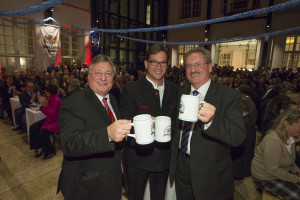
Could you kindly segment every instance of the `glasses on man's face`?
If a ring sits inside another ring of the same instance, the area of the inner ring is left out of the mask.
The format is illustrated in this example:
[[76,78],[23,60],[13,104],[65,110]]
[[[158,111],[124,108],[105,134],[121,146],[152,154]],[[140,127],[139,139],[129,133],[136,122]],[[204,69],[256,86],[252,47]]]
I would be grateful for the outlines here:
[[96,75],[94,76],[100,77],[104,76],[103,75],[108,78],[108,77],[112,77],[113,75],[113,73],[111,72],[106,72],[102,73],[102,72],[97,71],[93,73]]
[[193,65],[195,68],[199,68],[205,65],[206,64],[208,63],[202,63],[198,62],[194,64],[188,64],[186,65],[186,69],[191,69]]
[[163,67],[167,66],[167,62],[160,62],[153,60],[151,60],[149,61],[152,66],[158,66],[156,65],[161,64],[159,65]]

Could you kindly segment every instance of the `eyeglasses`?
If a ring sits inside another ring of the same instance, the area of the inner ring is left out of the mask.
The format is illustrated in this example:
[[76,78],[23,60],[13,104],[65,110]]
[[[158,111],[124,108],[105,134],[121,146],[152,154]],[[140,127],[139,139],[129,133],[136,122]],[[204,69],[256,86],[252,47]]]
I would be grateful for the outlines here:
[[101,76],[101,78],[104,74],[105,77],[109,77],[113,76],[113,73],[111,72],[106,72],[104,73],[96,71],[96,72],[93,73],[97,76]]
[[167,66],[167,62],[160,62],[153,60],[151,60],[149,61],[152,66],[158,66],[156,65],[160,64],[160,66],[165,67],[163,66]]
[[195,68],[199,68],[204,65],[208,63],[198,63],[200,62],[193,64],[188,64],[186,65],[186,69],[191,69],[193,65]]

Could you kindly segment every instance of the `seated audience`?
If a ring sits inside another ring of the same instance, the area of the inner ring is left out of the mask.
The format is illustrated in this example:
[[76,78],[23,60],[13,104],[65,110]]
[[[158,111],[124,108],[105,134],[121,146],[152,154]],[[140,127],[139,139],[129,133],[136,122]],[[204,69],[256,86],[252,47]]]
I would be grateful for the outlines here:
[[59,125],[58,121],[59,109],[62,102],[57,93],[57,86],[50,84],[46,87],[45,92],[46,98],[48,98],[48,102],[44,97],[40,96],[38,97],[40,102],[42,106],[40,110],[48,117],[40,121],[35,123],[30,126],[30,149],[37,149],[42,148],[42,150],[39,154],[37,151],[35,157],[40,157],[44,153],[43,159],[48,159],[52,157],[52,156],[56,154],[55,149],[49,137],[55,133],[59,133]]
[[25,110],[25,109],[30,107],[31,104],[39,102],[38,101],[37,96],[39,96],[39,91],[38,94],[34,92],[34,85],[33,81],[29,79],[29,80],[26,81],[26,84],[25,91],[20,94],[19,97],[21,108],[20,112],[15,112],[15,115],[16,123],[19,126],[12,130],[25,130],[26,125]]
[[2,100],[2,108],[4,112],[5,110],[8,116],[11,120],[12,122],[12,113],[10,101],[10,98],[16,95],[17,95],[18,91],[17,91],[13,81],[13,77],[12,75],[8,75],[5,77],[5,81],[0,87],[0,96]]
[[258,188],[263,189],[274,196],[281,199],[288,200],[300,199],[300,171],[295,162],[295,140],[299,140],[300,132],[300,110],[289,110],[280,114],[273,124],[272,129],[270,129],[257,148],[256,152],[251,165],[251,170],[254,181]]

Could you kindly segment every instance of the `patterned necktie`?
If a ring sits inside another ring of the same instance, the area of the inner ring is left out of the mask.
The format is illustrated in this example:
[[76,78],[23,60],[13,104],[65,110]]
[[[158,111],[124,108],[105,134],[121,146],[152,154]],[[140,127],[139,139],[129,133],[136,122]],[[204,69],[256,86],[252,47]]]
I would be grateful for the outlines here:
[[107,98],[103,98],[102,100],[104,105],[104,107],[108,114],[112,122],[114,122],[115,121],[114,116],[111,110],[108,105],[107,100]]
[[[193,126],[194,122],[183,121],[182,135],[181,140],[181,146],[180,144],[181,149],[181,153],[184,154],[187,152],[188,143],[189,139],[190,133],[192,130],[192,124]],[[196,96],[200,93],[196,90],[195,90],[192,92],[194,97],[195,96]]]

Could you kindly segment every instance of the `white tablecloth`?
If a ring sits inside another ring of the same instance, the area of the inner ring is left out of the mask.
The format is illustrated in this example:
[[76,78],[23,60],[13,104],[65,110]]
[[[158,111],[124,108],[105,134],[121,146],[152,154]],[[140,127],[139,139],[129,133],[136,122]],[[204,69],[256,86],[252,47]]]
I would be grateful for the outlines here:
[[14,126],[16,126],[15,117],[14,110],[21,107],[20,101],[18,96],[17,96],[10,98],[10,102],[12,111],[13,123]]
[[26,108],[26,121],[28,137],[28,141],[29,141],[29,137],[30,133],[29,131],[30,125],[43,119],[47,116],[41,112],[42,111],[38,111],[40,110],[36,111],[30,108]]
[[[167,186],[166,189],[165,200],[176,200],[175,186],[175,182],[171,188],[170,185],[170,179],[168,178]],[[149,181],[148,179],[146,186],[144,196],[144,200],[150,200],[150,186]]]

